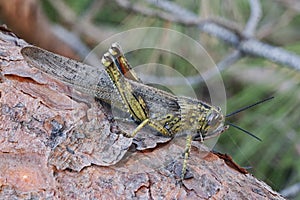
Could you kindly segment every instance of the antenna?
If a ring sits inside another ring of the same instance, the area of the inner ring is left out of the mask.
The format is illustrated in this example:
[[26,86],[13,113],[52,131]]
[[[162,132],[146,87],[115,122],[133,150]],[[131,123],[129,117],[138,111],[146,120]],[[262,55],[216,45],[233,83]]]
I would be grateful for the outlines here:
[[273,99],[275,97],[271,96],[273,97],[269,97],[267,98],[262,100],[248,106],[244,107],[241,108],[231,113],[226,115],[226,117],[229,117],[241,112],[257,105],[269,100]]
[[236,125],[229,122],[226,122],[227,125],[228,123],[228,125],[233,127],[239,130],[240,130],[245,133],[260,141],[262,141],[260,138],[248,131]]
[[[275,97],[272,96],[257,102],[248,106],[243,107],[225,116],[228,117],[229,117],[241,112],[257,105],[272,99]],[[247,134],[260,141],[262,141],[261,139],[250,132],[236,125],[229,122],[226,122],[226,124],[235,128],[242,131],[243,132]]]

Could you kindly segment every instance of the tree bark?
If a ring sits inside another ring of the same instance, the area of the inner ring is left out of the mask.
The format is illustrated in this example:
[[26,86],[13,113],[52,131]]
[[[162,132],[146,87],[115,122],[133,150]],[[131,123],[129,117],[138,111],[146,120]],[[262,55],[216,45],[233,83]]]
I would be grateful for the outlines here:
[[[28,44],[1,26],[0,39],[0,121],[0,199],[27,199],[31,198],[42,199],[184,199],[285,199],[263,182],[258,180],[237,165],[228,157],[208,152],[204,155],[193,147],[188,164],[190,178],[179,184],[179,179],[182,161],[173,156],[182,151],[177,142],[170,142],[160,141],[156,147],[142,151],[134,151],[133,140],[118,134],[118,128],[106,108],[93,101],[91,97],[73,93],[70,87],[28,66],[20,53],[21,48]],[[153,135],[150,130],[145,129],[143,133]],[[148,140],[158,139],[154,137]]]

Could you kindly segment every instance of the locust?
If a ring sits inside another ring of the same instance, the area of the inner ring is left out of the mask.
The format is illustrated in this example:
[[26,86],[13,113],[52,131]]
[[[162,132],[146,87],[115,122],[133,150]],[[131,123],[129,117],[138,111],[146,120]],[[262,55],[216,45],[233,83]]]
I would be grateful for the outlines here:
[[[226,117],[222,113],[220,107],[212,105],[200,100],[183,96],[177,96],[162,90],[143,84],[142,80],[136,74],[124,55],[122,49],[118,43],[113,43],[109,49],[103,56],[101,60],[103,66],[99,67],[93,67],[33,46],[29,46],[22,48],[21,52],[26,61],[43,72],[52,76],[57,79],[71,85],[76,89],[82,92],[87,93],[102,101],[112,104],[120,110],[129,114],[131,119],[137,124],[136,128],[130,133],[123,132],[126,137],[135,137],[142,128],[148,126],[156,132],[168,137],[185,136],[186,140],[186,144],[183,154],[183,161],[180,179],[184,180],[187,168],[187,164],[190,153],[192,141],[197,139],[201,142],[219,135],[229,128],[229,124],[224,122]],[[230,116],[270,99],[269,98],[255,104],[248,106],[228,115]],[[249,132],[234,125],[230,124],[231,125],[249,134],[258,139],[258,138]]]

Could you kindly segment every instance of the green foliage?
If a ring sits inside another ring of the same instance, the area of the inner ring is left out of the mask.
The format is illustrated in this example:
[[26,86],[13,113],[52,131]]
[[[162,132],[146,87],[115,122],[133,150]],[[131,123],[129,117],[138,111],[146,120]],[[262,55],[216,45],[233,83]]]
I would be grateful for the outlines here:
[[81,13],[88,8],[89,4],[93,1],[89,0],[75,0],[77,1],[71,0],[63,0],[78,14],[80,14]]
[[[297,147],[300,141],[299,108],[300,104],[299,99],[300,92],[298,89],[300,81],[297,77],[287,71],[276,68],[270,74],[266,73],[262,78],[267,80],[261,81],[254,77],[249,80],[241,80],[243,86],[241,90],[233,94],[228,100],[228,110],[232,111],[244,105],[248,105],[260,99],[273,95],[276,98],[271,101],[245,111],[234,118],[229,120],[262,138],[263,142],[259,142],[248,137],[238,130],[231,128],[220,138],[218,148],[233,156],[234,160],[242,166],[251,167],[249,171],[259,178],[265,181],[275,189],[279,190],[291,181],[299,180],[299,163],[295,162],[299,157],[299,149],[297,152]],[[237,77],[238,75],[249,74],[250,70],[258,73],[262,73],[262,69],[258,68],[248,70],[247,62],[245,67],[238,66],[239,72],[234,72],[235,76],[231,74],[225,74],[224,79],[242,79]],[[291,86],[286,88],[280,88],[285,84],[289,84]]]
[[[113,25],[113,24],[116,25],[120,24],[128,14],[126,11],[122,10],[121,10],[115,6],[109,3],[108,3],[104,5],[103,6],[100,13],[99,11],[97,15],[96,15],[94,19],[97,24],[101,23]],[[113,13],[118,13],[116,14],[111,14]]]
[[43,9],[51,21],[56,22],[60,21],[59,20],[59,17],[58,13],[52,6],[48,1],[49,0],[42,0],[41,3]]

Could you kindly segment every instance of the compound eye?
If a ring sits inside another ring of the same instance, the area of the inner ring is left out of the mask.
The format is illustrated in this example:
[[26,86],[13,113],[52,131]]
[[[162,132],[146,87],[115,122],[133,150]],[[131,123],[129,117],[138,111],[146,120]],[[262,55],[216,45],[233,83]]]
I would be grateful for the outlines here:
[[218,125],[220,121],[219,116],[219,114],[215,111],[213,111],[208,115],[207,120],[209,126],[214,127]]
[[208,125],[212,127],[214,127],[218,122],[217,118],[212,118],[212,119],[208,121]]

